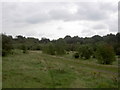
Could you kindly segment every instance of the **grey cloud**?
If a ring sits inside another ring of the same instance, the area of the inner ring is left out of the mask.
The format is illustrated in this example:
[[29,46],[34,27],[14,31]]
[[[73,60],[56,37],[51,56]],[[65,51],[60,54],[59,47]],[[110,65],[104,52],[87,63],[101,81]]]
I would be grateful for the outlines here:
[[100,20],[108,18],[108,14],[109,15],[106,11],[107,10],[101,10],[98,3],[78,3],[76,4],[77,3],[73,4],[77,6],[77,12],[74,14],[71,13],[67,10],[69,9],[63,8],[65,9],[58,8],[60,9],[51,10],[49,13],[51,17],[51,19],[57,20],[55,19],[60,20],[68,21],[81,20],[93,20],[91,21],[96,20],[94,21],[99,20]]
[[117,10],[118,6],[118,3],[114,3],[109,2],[105,3],[100,3],[99,6],[101,10],[105,10],[111,12],[117,12],[118,8]]
[[2,31],[2,3],[0,1],[0,34]]
[[116,23],[112,22],[110,23],[109,24],[109,31],[112,32],[118,32],[118,24],[119,23],[115,22]]
[[119,0],[118,7],[118,32],[120,32],[120,2]]
[[108,18],[108,15],[106,10],[102,9],[101,10],[98,3],[81,3],[77,5],[79,5],[79,6],[77,14],[80,16],[78,18],[85,20],[93,20],[91,21],[96,20],[94,21],[98,20],[102,20]]
[[97,30],[102,29],[106,29],[108,27],[104,24],[100,24],[93,26],[93,29]]
[[63,9],[57,10],[58,9],[54,10],[51,10],[49,13],[52,19],[59,20],[65,20],[71,16],[69,12]]
[[45,22],[49,21],[50,19],[49,15],[43,13],[43,14],[34,15],[26,18],[25,21],[28,23],[34,24],[42,22],[42,23]]
[[[78,7],[77,9],[77,13],[73,14],[69,11],[68,10],[69,2],[68,4],[62,3],[58,4],[60,3],[56,3],[52,2],[54,3],[45,3],[47,4],[43,3],[11,3],[13,4],[5,3],[3,5],[3,13],[5,16],[6,17],[2,17],[7,19],[7,21],[10,20],[14,22],[22,22],[26,21],[28,23],[32,23],[32,24],[36,23],[45,22],[52,20],[61,20],[66,21],[83,20],[101,20],[107,18],[108,18],[108,14],[110,13],[106,12],[110,10],[106,9],[101,9],[101,8],[98,3],[73,3]],[[105,4],[101,4],[104,6],[106,6]],[[108,4],[106,5],[108,6]],[[110,5],[109,6],[110,8]]]
[[[49,21],[56,20],[54,21],[60,20],[65,22],[74,21],[91,21],[95,23],[100,21],[101,22],[106,24],[106,26],[102,25],[97,25],[92,28],[94,29],[106,29],[107,25],[109,27],[110,31],[115,32],[117,31],[117,23],[116,21],[117,19],[114,20],[111,16],[111,14],[113,14],[117,12],[117,6],[111,3],[99,3],[89,2],[83,3],[79,2],[75,3],[58,3],[54,2],[48,3],[41,3],[43,2],[37,3],[14,3],[16,2],[12,3],[12,2],[10,3],[3,3],[2,5],[3,15],[2,20],[3,18],[3,24],[4,28],[13,28],[26,27],[31,25],[32,24],[37,24],[42,23],[42,24],[46,22],[51,22]],[[72,8],[72,6],[76,6],[76,13],[72,13],[68,10]],[[88,34],[90,34],[94,33],[92,30],[92,32]],[[83,26],[86,27],[87,25],[87,24]],[[88,31],[85,30],[87,34]],[[57,29],[59,29],[58,27]],[[16,32],[18,32],[17,30]],[[7,32],[7,29],[6,30]]]
[[115,16],[110,19],[105,21],[108,26],[109,31],[112,32],[118,32],[118,16],[117,15]]
[[38,23],[44,21],[46,21],[48,17],[46,13],[44,13],[45,11],[43,5],[41,5],[42,3],[37,4],[39,3],[3,3],[2,8],[3,6],[2,10],[3,8],[3,19],[5,22],[9,22],[14,23],[14,22],[16,23],[20,23],[24,22],[25,24],[25,22],[35,24],[33,23]]

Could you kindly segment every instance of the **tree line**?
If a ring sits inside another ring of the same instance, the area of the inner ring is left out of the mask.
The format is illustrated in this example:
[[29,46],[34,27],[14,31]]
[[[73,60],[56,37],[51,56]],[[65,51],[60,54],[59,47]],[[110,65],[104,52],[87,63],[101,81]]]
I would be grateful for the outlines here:
[[38,39],[33,37],[27,37],[27,38],[21,35],[19,35],[14,38],[13,37],[9,35],[1,34],[0,36],[2,39],[2,56],[6,56],[6,55],[10,54],[13,49],[19,49],[23,50],[23,53],[26,53],[28,49],[29,50],[42,50],[44,54],[45,53],[52,55],[60,55],[69,54],[70,51],[74,51],[75,52],[73,56],[76,58],[88,59],[92,57],[92,58],[96,58],[100,61],[98,62],[104,64],[108,64],[112,63],[113,60],[114,62],[115,57],[113,56],[118,55],[119,57],[120,53],[120,33],[115,34],[117,35],[113,34],[108,34],[104,36],[94,35],[96,36],[89,37],[85,37],[85,38],[77,36],[72,37],[69,35],[65,36],[64,38],[60,38],[56,40],[51,40],[47,38],[41,38],[41,40]]

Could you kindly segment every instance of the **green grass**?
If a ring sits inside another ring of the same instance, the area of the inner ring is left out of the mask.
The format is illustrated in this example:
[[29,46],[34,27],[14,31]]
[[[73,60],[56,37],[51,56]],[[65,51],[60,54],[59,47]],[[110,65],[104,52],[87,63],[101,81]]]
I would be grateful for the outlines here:
[[55,56],[43,54],[41,51],[30,51],[26,54],[23,54],[22,51],[16,50],[15,50],[13,55],[11,55],[2,58],[2,66],[3,71],[2,82],[3,88],[117,88],[118,86],[118,76],[117,78],[118,72],[118,67],[116,62],[112,65],[100,65],[95,62],[95,60],[81,60],[72,58],[72,54],[70,54],[62,56]]
[[2,57],[0,55],[0,89],[2,89]]

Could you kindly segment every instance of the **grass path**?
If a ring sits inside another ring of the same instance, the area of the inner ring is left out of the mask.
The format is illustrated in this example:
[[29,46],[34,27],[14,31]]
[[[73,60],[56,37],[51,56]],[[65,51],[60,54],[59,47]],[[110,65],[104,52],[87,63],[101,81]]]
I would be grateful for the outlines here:
[[50,66],[49,65],[45,59],[43,59],[44,63],[45,63],[46,69],[48,72],[51,78],[52,86],[54,88],[55,88],[55,84],[54,81],[55,83],[54,77],[52,73],[49,69]]
[[55,58],[59,59],[57,58],[64,60],[66,60],[67,63],[68,61],[71,62],[78,64],[81,64],[78,66],[83,67],[95,70],[101,72],[111,74],[118,74],[118,66],[108,65],[92,64],[94,63],[90,64],[92,63],[87,63],[82,60],[82,61],[75,59],[70,59],[63,57],[58,56],[54,56],[48,55],[51,57]]

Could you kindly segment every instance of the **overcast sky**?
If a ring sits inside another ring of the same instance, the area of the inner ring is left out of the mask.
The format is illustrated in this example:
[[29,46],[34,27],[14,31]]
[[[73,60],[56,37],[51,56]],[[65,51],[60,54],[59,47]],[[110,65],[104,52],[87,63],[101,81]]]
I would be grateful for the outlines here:
[[67,35],[83,37],[89,37],[97,34],[102,36],[111,33],[116,34],[118,31],[118,2],[2,2],[2,32],[12,36],[21,35],[28,37],[35,37],[41,39],[41,37],[44,37],[52,39],[57,39],[61,37],[63,38],[64,37]]

